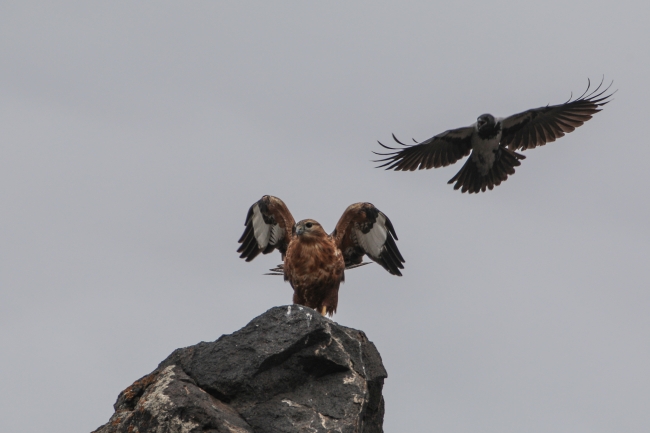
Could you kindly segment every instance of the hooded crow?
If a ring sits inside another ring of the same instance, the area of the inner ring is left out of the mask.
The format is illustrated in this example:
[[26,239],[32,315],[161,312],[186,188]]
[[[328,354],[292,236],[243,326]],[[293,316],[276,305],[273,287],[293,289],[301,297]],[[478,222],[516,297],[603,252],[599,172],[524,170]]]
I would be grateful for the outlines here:
[[448,183],[455,183],[454,189],[470,193],[484,192],[490,190],[515,173],[515,168],[526,157],[514,151],[531,149],[552,142],[579,127],[601,109],[615,92],[606,95],[611,85],[601,91],[602,81],[596,89],[589,93],[590,83],[584,93],[575,100],[569,99],[566,103],[532,109],[504,118],[497,118],[490,114],[484,114],[478,117],[477,122],[470,126],[446,131],[420,143],[413,145],[407,145],[401,142],[393,135],[393,139],[405,148],[393,148],[378,142],[383,147],[393,152],[386,153],[372,152],[386,158],[374,161],[383,163],[376,168],[386,167],[386,170],[405,171],[443,167],[454,163],[466,156],[471,155],[461,169]]

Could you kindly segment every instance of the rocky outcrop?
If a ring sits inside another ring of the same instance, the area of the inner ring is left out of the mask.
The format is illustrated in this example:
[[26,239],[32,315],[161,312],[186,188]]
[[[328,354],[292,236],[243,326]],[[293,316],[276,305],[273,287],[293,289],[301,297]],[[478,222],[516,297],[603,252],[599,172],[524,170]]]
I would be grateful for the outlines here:
[[176,432],[181,433],[204,432],[223,433],[310,432],[370,433],[382,432],[384,405],[382,394],[383,382],[387,375],[378,352],[363,332],[341,326],[306,307],[294,305],[272,308],[235,333],[223,336],[214,342],[202,342],[194,346],[176,350],[150,374],[138,380],[120,394],[114,406],[115,412],[107,424],[97,429],[96,433]]

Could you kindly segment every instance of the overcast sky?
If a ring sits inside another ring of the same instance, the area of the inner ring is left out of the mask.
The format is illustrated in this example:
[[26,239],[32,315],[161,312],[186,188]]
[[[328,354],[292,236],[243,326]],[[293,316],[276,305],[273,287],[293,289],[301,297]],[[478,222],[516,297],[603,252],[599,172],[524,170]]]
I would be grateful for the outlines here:
[[[315,218],[330,232],[348,204],[367,200],[391,217],[407,266],[401,279],[372,264],[346,273],[335,322],[364,331],[378,347],[389,375],[384,387],[386,432],[650,432],[650,145],[649,141],[650,9],[646,1],[575,1],[513,2],[496,0],[441,2],[181,2],[1,2],[0,15],[0,431],[89,432],[109,420],[118,392],[155,368],[172,350],[232,333],[269,308],[290,303],[293,291],[281,278],[262,275],[281,260],[277,253],[246,263],[235,252],[248,207],[266,193],[283,198],[296,219]],[[561,103],[604,76],[618,91],[613,101],[584,126],[547,146],[529,151],[515,174],[493,191],[477,195],[461,194],[446,183],[462,165],[405,174],[374,169],[372,152],[394,132],[399,138],[422,140],[447,129],[470,125],[483,112],[504,116],[543,105]]]

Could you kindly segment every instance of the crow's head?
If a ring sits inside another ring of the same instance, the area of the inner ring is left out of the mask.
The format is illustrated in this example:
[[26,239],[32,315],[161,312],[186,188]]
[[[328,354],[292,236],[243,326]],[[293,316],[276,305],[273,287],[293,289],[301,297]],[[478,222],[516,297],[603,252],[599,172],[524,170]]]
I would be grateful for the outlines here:
[[486,128],[489,129],[493,128],[495,124],[495,119],[493,115],[489,114],[483,114],[477,118],[477,127],[478,131],[481,131]]

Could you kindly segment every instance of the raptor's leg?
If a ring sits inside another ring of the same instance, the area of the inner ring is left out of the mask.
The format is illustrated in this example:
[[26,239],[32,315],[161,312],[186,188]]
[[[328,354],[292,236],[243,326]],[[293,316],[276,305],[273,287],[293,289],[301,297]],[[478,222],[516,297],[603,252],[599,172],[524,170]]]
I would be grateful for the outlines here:
[[326,306],[322,306],[320,311],[321,315],[326,316],[327,311],[327,307]]

